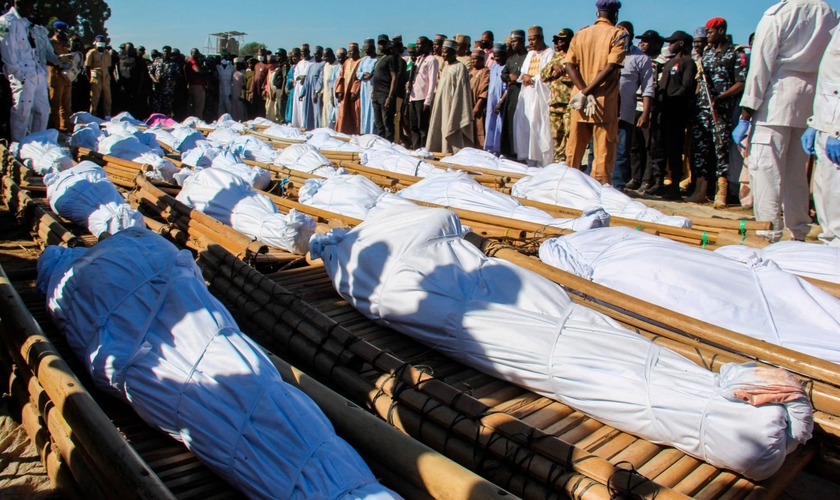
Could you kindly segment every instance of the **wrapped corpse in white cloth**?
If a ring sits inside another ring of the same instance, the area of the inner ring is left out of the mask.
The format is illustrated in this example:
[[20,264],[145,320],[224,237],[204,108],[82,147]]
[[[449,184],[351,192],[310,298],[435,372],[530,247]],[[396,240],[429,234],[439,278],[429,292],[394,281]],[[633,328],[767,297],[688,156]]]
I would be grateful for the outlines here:
[[385,150],[368,150],[360,154],[360,163],[366,166],[390,172],[418,177],[427,177],[431,172],[441,170],[419,157],[384,149]]
[[590,211],[586,211],[579,219],[565,219],[555,218],[538,208],[525,206],[512,197],[481,185],[463,171],[436,171],[431,173],[421,181],[400,191],[397,196],[407,199],[467,210],[554,227],[580,231],[609,225],[610,216],[602,209],[595,207]]
[[833,283],[840,284],[840,248],[832,246],[795,241],[776,242],[762,249],[733,245],[721,247],[715,250],[716,253],[741,261],[747,261],[756,255],[763,260],[771,260],[783,270],[800,276],[817,279]]
[[158,144],[153,134],[138,131],[127,123],[120,122],[109,125],[106,131],[109,135],[100,139],[96,147],[99,153],[135,162],[152,166],[153,170],[145,172],[146,176],[158,181],[173,182],[174,175],[178,173],[178,168],[169,160],[162,157],[163,151]]
[[666,215],[632,199],[619,191],[609,186],[603,186],[588,175],[577,169],[571,168],[563,164],[552,164],[529,176],[522,178],[513,186],[511,194],[515,197],[582,210],[600,207],[612,216],[684,228],[691,228],[691,220],[684,217]]
[[840,301],[817,287],[781,269],[772,261],[764,261],[756,254],[744,262],[731,259],[725,256],[624,227],[616,227],[569,235],[544,242],[539,251],[540,259],[545,263],[610,288],[662,307],[764,341],[818,357],[836,363],[840,363]]
[[59,131],[52,129],[48,129],[43,131],[31,134],[18,143],[14,143],[10,149],[11,153],[19,159],[27,167],[42,175],[54,172],[59,172],[72,167],[74,163],[72,158],[58,144]]
[[146,422],[185,444],[207,467],[252,499],[301,498],[381,500],[399,497],[379,484],[359,455],[335,433],[331,424],[311,399],[285,382],[260,348],[240,331],[227,310],[209,292],[190,252],[181,251],[158,235],[144,229],[133,228],[121,232],[89,249],[48,246],[38,261],[38,289],[47,296],[47,309],[76,356],[82,361],[98,388],[128,403]]
[[499,158],[487,151],[471,148],[463,148],[453,155],[441,158],[442,163],[464,167],[475,167],[526,175],[531,175],[543,169],[534,167],[529,167],[525,164],[507,159]]
[[282,249],[292,253],[305,254],[308,250],[308,242],[317,227],[314,219],[293,209],[286,215],[278,213],[276,207],[268,197],[257,192],[244,180],[236,175],[221,169],[212,168],[199,171],[186,179],[181,190],[176,199],[181,202],[228,225],[252,238],[272,247]]
[[[315,235],[309,244],[312,258],[321,258],[337,292],[365,316],[420,341],[473,368],[560,401],[607,424],[657,443],[667,444],[718,467],[731,469],[757,480],[770,476],[783,464],[786,455],[810,437],[813,424],[810,405],[797,380],[783,370],[730,364],[717,375],[623,327],[605,316],[572,302],[561,288],[543,277],[499,259],[489,258],[463,238],[459,219],[451,211],[418,207],[394,207],[378,212],[353,230],[334,230],[326,235]],[[744,401],[764,391],[774,395],[773,399],[788,402],[754,406]]]
[[308,179],[299,190],[298,197],[299,203],[342,215],[364,220],[374,207],[390,206],[396,204],[415,205],[400,197],[385,191],[367,178],[359,175],[337,175],[324,179]]
[[112,235],[131,226],[145,228],[145,222],[142,215],[130,207],[111,182],[102,168],[90,161],[83,161],[72,168],[56,174],[49,174],[44,177],[44,183],[47,187],[47,196],[53,211],[70,220],[75,224],[87,228],[90,233],[98,237],[107,232]]

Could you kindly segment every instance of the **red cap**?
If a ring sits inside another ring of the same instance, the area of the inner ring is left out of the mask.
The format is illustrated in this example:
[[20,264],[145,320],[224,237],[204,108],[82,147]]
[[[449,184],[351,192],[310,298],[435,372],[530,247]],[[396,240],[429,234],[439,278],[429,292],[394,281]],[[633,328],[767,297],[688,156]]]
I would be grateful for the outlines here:
[[728,26],[727,25],[726,19],[719,17],[710,20],[706,23],[705,27],[709,29],[715,29],[724,27]]

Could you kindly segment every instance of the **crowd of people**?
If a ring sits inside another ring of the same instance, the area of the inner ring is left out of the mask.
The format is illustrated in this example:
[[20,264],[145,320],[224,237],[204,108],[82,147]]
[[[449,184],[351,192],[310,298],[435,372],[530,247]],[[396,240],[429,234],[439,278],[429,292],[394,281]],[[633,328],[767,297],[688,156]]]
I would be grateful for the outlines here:
[[[836,90],[840,87],[829,48],[839,15],[821,0],[785,0],[767,10],[748,46],[734,45],[725,19],[716,17],[691,33],[679,30],[666,37],[651,29],[637,36],[632,22],[619,21],[620,0],[597,0],[595,23],[577,31],[561,28],[547,45],[543,28],[515,29],[501,43],[487,30],[474,43],[468,35],[420,37],[405,46],[401,35],[372,37],[336,50],[304,44],[289,51],[261,49],[252,59],[226,53],[209,56],[192,49],[188,58],[169,46],[147,52],[126,42],[115,51],[101,35],[89,49],[68,33],[67,23],[55,22],[51,38],[47,29],[28,21],[32,1],[20,0],[0,20],[0,49],[11,90],[10,137],[14,140],[48,126],[71,133],[70,113],[83,110],[104,118],[124,110],[141,119],[155,112],[180,120],[192,115],[210,122],[225,112],[242,121],[259,117],[305,129],[328,128],[347,134],[375,134],[409,148],[449,153],[471,146],[539,168],[558,161],[587,171],[595,180],[634,195],[703,202],[713,199],[716,207],[738,201],[740,183],[749,184],[757,220],[772,220],[775,229],[762,235],[777,242],[786,224],[795,239],[805,239],[809,222],[808,154],[817,155],[815,199],[825,242],[835,241],[840,231],[840,210],[831,205],[837,147]],[[20,67],[21,38],[37,63],[30,67]],[[816,83],[822,59],[822,82]],[[803,147],[790,146],[801,138]]]

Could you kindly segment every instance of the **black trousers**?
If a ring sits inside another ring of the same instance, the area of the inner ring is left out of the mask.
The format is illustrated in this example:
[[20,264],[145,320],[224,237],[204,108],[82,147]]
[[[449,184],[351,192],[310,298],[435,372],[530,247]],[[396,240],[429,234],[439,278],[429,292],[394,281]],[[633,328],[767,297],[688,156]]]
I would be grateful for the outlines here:
[[668,109],[663,110],[662,117],[662,142],[666,160],[669,167],[671,180],[675,183],[679,183],[681,179],[683,170],[683,155],[685,147],[685,137],[687,124],[688,114],[684,112],[685,107],[681,106],[678,110],[669,111]]
[[[643,129],[635,127],[631,143],[631,179],[640,183],[648,183],[651,181],[650,176],[650,172],[646,172],[648,160],[651,137],[651,128]],[[636,123],[642,112],[636,111]]]
[[375,124],[376,134],[393,143],[395,137],[394,124],[396,109],[396,99],[391,99],[388,106],[384,106],[388,96],[373,96],[372,104],[373,108]]
[[409,118],[411,137],[411,148],[416,150],[426,145],[431,110],[425,112],[424,107],[425,102],[421,99],[416,101],[410,101],[409,106]]

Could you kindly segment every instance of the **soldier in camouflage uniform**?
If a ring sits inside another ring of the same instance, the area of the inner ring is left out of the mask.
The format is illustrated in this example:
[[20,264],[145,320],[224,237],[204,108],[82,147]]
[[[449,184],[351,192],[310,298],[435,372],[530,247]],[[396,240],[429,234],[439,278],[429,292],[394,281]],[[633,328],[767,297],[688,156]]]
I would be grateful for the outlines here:
[[571,116],[568,104],[571,96],[572,84],[565,71],[565,56],[573,35],[573,30],[565,28],[553,37],[555,51],[555,55],[541,71],[541,77],[542,81],[549,83],[551,94],[549,112],[549,117],[554,137],[555,162],[564,162],[566,158],[566,148]]
[[[732,116],[738,103],[737,97],[743,90],[747,69],[747,59],[743,50],[726,41],[726,21],[720,17],[709,21],[706,25],[709,44],[704,51],[701,63],[700,87],[696,96],[697,110],[693,124],[692,177],[697,180],[695,192],[687,201],[702,202],[710,190],[709,184],[717,180],[717,194],[715,198],[716,205],[724,205],[728,182],[729,156],[733,126]],[[710,94],[718,122],[713,121],[712,107],[709,101]]]

